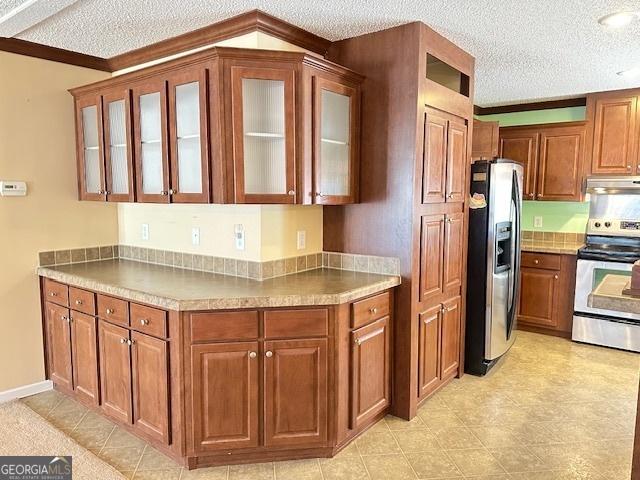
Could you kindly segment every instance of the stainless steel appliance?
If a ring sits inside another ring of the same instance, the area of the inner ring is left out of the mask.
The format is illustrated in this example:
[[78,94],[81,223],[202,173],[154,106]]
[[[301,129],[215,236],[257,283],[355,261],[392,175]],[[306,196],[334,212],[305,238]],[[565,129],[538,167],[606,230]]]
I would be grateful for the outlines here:
[[578,251],[572,339],[576,341],[640,352],[640,315],[589,307],[588,296],[596,289],[607,274],[631,276],[632,264],[640,258],[640,177],[589,177],[587,181],[587,192],[590,196],[590,210],[587,228],[586,245]]
[[472,199],[469,217],[469,238],[467,272],[468,277],[465,361],[465,372],[483,376],[511,346],[515,340],[516,319],[519,293],[522,193],[523,177],[523,166],[511,160],[498,159],[490,161],[474,163],[471,168],[471,192]]

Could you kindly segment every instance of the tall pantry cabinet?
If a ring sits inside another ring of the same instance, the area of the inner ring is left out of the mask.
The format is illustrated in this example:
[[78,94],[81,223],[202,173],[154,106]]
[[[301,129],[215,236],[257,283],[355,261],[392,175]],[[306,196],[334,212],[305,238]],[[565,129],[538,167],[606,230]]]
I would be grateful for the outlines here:
[[329,52],[329,59],[360,72],[367,78],[363,84],[360,204],[328,207],[324,211],[324,250],[332,251],[400,257],[402,285],[398,288],[395,305],[393,414],[408,419],[414,417],[419,404],[453,378],[463,373],[464,314],[467,212],[467,178],[470,164],[473,99],[474,58],[421,23],[417,22],[334,43]]

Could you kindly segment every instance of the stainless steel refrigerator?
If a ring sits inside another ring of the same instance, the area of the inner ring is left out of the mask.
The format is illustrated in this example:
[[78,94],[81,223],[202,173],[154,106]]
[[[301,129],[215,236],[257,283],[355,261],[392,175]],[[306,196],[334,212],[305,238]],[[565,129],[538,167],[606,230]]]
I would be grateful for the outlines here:
[[483,376],[514,343],[519,296],[523,166],[509,159],[496,159],[491,161],[475,162],[471,168],[468,259],[467,264],[467,286],[465,372]]

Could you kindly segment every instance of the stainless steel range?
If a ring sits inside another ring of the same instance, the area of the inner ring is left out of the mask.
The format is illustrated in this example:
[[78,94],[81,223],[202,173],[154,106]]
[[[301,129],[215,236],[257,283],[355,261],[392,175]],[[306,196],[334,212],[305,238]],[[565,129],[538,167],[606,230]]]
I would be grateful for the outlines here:
[[640,315],[588,307],[588,296],[600,283],[607,274],[628,275],[630,278],[633,263],[640,259],[640,177],[592,177],[587,179],[587,191],[590,195],[590,210],[587,228],[586,245],[578,251],[572,339],[577,341],[640,352]]

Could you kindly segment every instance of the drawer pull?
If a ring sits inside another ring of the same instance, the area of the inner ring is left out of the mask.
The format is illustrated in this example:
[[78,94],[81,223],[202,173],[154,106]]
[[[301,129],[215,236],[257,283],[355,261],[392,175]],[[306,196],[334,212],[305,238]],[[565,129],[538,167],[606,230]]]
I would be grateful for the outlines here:
[[114,312],[114,310],[109,308],[106,309],[106,314],[109,315],[113,314]]
[[140,324],[144,326],[145,325],[149,325],[149,320],[147,319],[140,319]]
[[376,313],[377,315],[378,309],[377,307],[376,307],[372,307],[370,310],[371,313],[375,315]]
[[83,303],[83,301],[79,299],[75,301],[75,304],[78,305],[82,305]]
[[253,351],[252,351],[250,352],[249,353],[249,358],[253,359],[257,357],[257,353]]
[[265,355],[267,358],[271,358],[273,356],[273,352],[271,351],[267,351],[265,354]]
[[54,292],[50,292],[49,295],[52,297],[54,297],[58,295]]
[[537,259],[535,259],[534,262],[534,264],[537,264],[535,265],[539,264],[539,260]]

